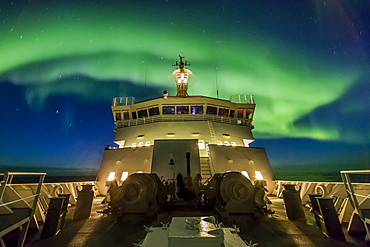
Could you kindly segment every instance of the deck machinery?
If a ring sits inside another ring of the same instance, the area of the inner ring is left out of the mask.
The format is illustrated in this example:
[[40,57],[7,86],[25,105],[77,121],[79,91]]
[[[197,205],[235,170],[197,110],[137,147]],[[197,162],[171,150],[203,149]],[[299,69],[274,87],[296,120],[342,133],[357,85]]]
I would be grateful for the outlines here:
[[252,133],[255,108],[256,104],[252,95],[232,95],[229,100],[225,100],[202,96],[189,96],[187,90],[191,72],[187,67],[191,65],[181,57],[174,65],[178,68],[173,72],[176,78],[177,96],[169,96],[166,90],[161,97],[135,103],[134,97],[118,97],[113,99],[112,111],[115,124],[115,142],[119,147],[106,147],[97,178],[99,193],[109,194],[112,207],[118,214],[137,213],[154,214],[162,206],[181,201],[192,201],[213,207],[221,214],[255,213],[264,207],[263,195],[266,190],[273,191],[273,176],[270,164],[264,148],[249,147],[254,138]]

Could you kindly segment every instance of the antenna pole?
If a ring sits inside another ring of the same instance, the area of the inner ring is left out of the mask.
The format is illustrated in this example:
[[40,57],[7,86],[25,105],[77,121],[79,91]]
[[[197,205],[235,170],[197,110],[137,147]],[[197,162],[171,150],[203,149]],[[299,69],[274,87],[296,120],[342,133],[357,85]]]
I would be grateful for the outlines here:
[[177,94],[176,96],[180,97],[184,97],[188,96],[187,90],[188,88],[188,78],[191,71],[185,68],[185,66],[190,66],[190,62],[189,64],[188,61],[183,62],[183,58],[186,58],[179,55],[180,60],[175,62],[177,63],[172,65],[175,66],[179,67],[174,72],[175,76],[176,74],[177,90]]
[[218,99],[219,97],[218,82],[218,69],[216,66],[216,93]]

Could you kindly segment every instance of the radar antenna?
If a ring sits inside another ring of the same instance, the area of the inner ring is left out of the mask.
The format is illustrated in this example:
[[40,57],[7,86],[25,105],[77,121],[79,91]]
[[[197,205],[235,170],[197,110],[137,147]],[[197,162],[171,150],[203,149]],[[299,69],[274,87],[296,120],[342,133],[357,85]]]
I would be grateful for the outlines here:
[[187,90],[188,88],[188,78],[190,73],[191,75],[191,71],[185,68],[185,66],[190,66],[190,62],[186,61],[184,63],[183,58],[186,58],[179,55],[180,60],[175,62],[177,63],[171,66],[177,66],[178,68],[173,72],[176,76],[177,90],[177,94],[176,96],[180,97],[184,97],[188,96]]

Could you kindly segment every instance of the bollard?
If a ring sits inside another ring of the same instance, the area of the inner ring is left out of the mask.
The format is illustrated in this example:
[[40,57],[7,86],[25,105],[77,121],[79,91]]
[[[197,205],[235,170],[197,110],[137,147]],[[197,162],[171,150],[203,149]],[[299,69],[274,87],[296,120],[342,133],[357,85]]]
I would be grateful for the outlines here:
[[63,197],[64,199],[62,207],[61,212],[62,217],[60,227],[63,228],[65,227],[66,221],[65,221],[68,210],[68,206],[70,194],[58,194],[58,197]]
[[337,240],[342,241],[346,241],[341,225],[338,218],[337,213],[334,206],[333,198],[327,197],[316,197],[317,201],[319,205],[320,211],[321,214],[323,219],[326,231],[325,231],[328,236]]
[[93,198],[94,196],[94,192],[92,189],[93,185],[89,184],[90,185],[82,185],[82,190],[80,191],[77,189],[78,196],[76,205],[73,219],[76,220],[85,219],[90,217],[91,210]]
[[304,214],[302,202],[298,191],[295,189],[295,185],[293,184],[284,184],[284,189],[282,193],[288,219],[293,220],[300,219],[304,219],[305,221],[305,214]]
[[52,197],[54,198],[50,198],[50,201],[45,221],[42,232],[40,238],[46,238],[55,235],[60,229],[60,225],[61,213],[64,200],[64,197]]
[[322,197],[322,194],[308,194],[309,196],[312,208],[312,213],[314,214],[315,220],[317,227],[321,230],[323,230],[323,226],[321,220],[320,210],[318,202],[316,198],[321,197]]

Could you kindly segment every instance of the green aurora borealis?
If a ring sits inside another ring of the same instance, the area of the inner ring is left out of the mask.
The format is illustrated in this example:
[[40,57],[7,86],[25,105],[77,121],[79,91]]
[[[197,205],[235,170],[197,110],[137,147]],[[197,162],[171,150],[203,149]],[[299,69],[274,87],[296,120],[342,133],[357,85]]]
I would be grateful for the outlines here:
[[[150,87],[169,90],[170,94],[174,95],[175,85],[169,77],[173,69],[170,65],[180,54],[191,62],[192,76],[189,87],[189,94],[216,97],[217,86],[220,98],[227,99],[233,94],[254,94],[257,104],[254,132],[256,139],[277,139],[300,138],[352,145],[368,145],[370,138],[370,129],[366,134],[354,128],[340,128],[334,120],[331,124],[326,119],[336,119],[329,115],[335,111],[327,110],[323,119],[319,119],[311,113],[340,101],[345,94],[363,80],[369,81],[369,16],[364,9],[370,5],[363,0],[352,4],[342,1],[315,1],[300,3],[293,1],[264,1],[257,3],[250,1],[216,1],[211,4],[206,1],[191,1],[185,2],[168,0],[143,2],[127,1],[123,3],[98,1],[25,1],[1,2],[0,7],[0,83],[8,83],[20,87],[29,110],[33,115],[46,114],[45,110],[54,96],[73,95],[85,102],[101,102],[110,103],[110,96],[137,96],[126,93],[125,84],[129,82],[140,88]],[[352,111],[370,111],[363,105],[349,102],[344,106],[338,104],[340,114],[350,115]],[[106,86],[89,85],[90,81]],[[116,89],[124,95],[115,95]],[[3,163],[17,160],[10,158]],[[68,124],[68,119],[61,119]]]

